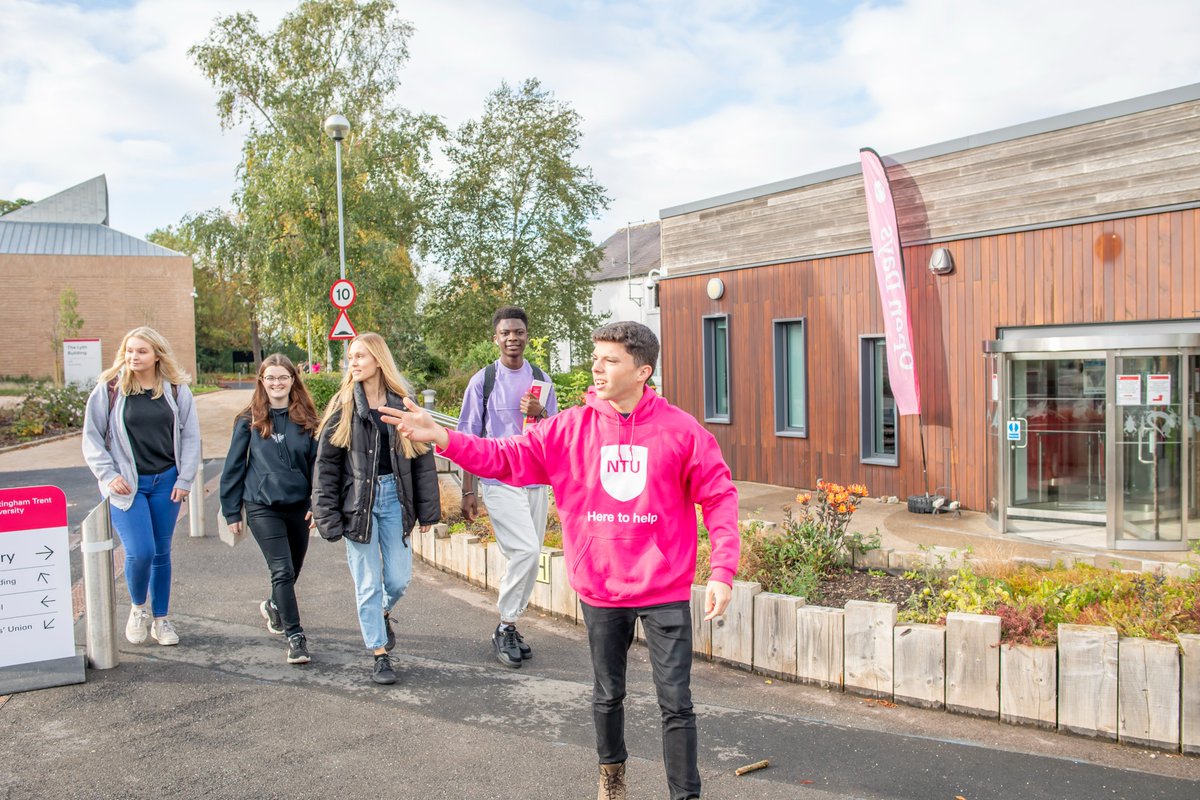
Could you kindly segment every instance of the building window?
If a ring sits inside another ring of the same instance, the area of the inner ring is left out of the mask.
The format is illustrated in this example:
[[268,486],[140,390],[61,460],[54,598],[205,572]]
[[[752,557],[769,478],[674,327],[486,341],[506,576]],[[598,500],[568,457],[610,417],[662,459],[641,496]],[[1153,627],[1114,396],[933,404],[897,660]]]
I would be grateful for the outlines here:
[[775,430],[777,435],[805,436],[807,427],[806,331],[804,320],[777,320],[774,324],[775,412]]
[[730,422],[730,379],[729,356],[728,316],[723,316],[703,318],[705,405],[705,419],[709,422]]
[[894,466],[898,465],[897,428],[897,411],[889,380],[887,355],[885,338],[880,336],[865,336],[860,339],[861,399],[861,454],[863,463],[869,463]]

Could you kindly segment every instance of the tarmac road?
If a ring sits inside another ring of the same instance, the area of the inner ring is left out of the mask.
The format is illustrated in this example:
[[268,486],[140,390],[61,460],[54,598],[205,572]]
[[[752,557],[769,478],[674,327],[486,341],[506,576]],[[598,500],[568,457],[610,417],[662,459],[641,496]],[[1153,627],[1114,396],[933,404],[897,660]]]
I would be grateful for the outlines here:
[[[361,645],[343,544],[313,539],[299,587],[302,613],[315,661],[304,668],[285,665],[283,639],[266,632],[256,606],[269,589],[263,559],[252,541],[230,549],[214,536],[194,540],[181,533],[175,540],[175,583],[171,609],[183,640],[178,647],[121,643],[121,666],[88,674],[88,683],[15,695],[0,704],[0,798],[92,797],[113,798],[589,798],[595,795],[595,758],[590,711],[590,668],[582,626],[528,614],[521,627],[536,656],[518,671],[504,668],[492,656],[489,636],[496,615],[492,596],[424,565],[417,565],[413,587],[396,608],[399,684],[383,688],[368,682],[370,659]],[[693,689],[700,719],[700,763],[707,799],[804,800],[809,799],[1018,800],[1194,800],[1200,796],[1200,760],[934,711],[881,706],[850,695],[768,679],[710,663],[696,663]],[[657,712],[644,646],[633,646],[627,715],[630,798],[666,797]],[[736,767],[766,758],[770,768],[741,777],[732,775]],[[123,585],[118,585],[120,621],[129,609]],[[208,516],[215,520],[216,497],[209,495]]]

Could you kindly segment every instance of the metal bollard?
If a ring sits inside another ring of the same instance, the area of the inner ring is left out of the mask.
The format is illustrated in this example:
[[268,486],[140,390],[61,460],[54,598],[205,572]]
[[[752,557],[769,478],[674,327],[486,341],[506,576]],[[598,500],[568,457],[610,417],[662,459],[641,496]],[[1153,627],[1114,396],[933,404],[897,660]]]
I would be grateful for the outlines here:
[[436,391],[432,389],[426,389],[421,391],[423,402],[423,407],[428,410],[433,410],[435,407]]
[[189,537],[194,538],[201,538],[205,536],[204,490],[205,485],[203,456],[201,457],[191,492],[188,497],[189,527]]
[[114,543],[109,513],[109,502],[105,500],[96,506],[85,519],[81,529],[86,622],[86,649],[89,666],[94,669],[109,669],[119,665],[119,654],[117,648],[117,623],[115,613],[115,598],[116,594],[112,551]]

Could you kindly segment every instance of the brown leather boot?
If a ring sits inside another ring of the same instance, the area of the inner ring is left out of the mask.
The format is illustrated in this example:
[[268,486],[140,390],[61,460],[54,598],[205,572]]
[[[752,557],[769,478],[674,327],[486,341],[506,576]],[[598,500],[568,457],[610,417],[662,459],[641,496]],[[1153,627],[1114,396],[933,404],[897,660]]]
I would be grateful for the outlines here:
[[597,800],[626,800],[625,762],[613,764],[599,764],[600,773]]

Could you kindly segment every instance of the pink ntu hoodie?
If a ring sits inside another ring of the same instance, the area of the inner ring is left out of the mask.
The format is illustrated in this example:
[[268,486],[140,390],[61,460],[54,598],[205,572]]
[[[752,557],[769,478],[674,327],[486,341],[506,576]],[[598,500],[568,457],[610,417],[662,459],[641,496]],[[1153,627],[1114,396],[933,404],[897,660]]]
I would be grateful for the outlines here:
[[570,583],[586,604],[605,607],[637,607],[689,600],[697,556],[696,504],[700,505],[711,542],[711,578],[731,585],[740,557],[737,492],[714,437],[686,412],[674,407],[647,387],[634,412],[627,419],[589,390],[585,405],[571,408],[536,425],[523,435],[505,439],[485,439],[451,430],[443,455],[471,473],[514,485],[549,484],[553,490],[563,530],[563,547]]

